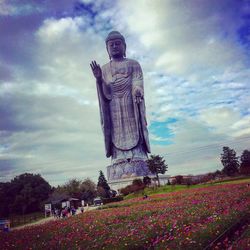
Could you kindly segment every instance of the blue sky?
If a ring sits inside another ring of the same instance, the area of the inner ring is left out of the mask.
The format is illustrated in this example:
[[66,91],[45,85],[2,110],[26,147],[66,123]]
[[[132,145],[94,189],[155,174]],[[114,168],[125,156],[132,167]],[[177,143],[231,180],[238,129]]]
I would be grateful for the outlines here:
[[250,149],[250,80],[250,1],[220,0],[207,1],[203,0],[164,0],[146,0],[94,1],[86,0],[72,1],[68,0],[54,1],[14,1],[0,0],[0,181],[7,181],[24,172],[39,173],[53,185],[61,184],[71,178],[91,178],[96,181],[99,169],[104,171],[111,160],[105,158],[103,138],[101,130],[95,83],[88,63],[94,59],[101,64],[107,63],[108,59],[104,40],[109,31],[118,30],[125,36],[127,45],[127,57],[138,60],[143,68],[146,105],[152,153],[163,155],[169,166],[168,174],[198,174],[221,169],[220,156],[223,146],[231,146],[240,155],[244,149]]

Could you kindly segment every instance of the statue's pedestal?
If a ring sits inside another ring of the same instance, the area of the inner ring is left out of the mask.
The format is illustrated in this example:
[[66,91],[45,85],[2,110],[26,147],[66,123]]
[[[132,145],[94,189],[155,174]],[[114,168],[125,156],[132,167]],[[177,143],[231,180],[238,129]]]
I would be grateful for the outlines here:
[[108,182],[109,185],[111,189],[117,191],[119,194],[119,190],[126,187],[126,186],[131,185],[134,179],[143,179],[143,176],[139,176],[141,177],[138,177],[134,178],[136,177],[126,178],[120,179],[109,181]]
[[107,167],[107,172],[108,182],[111,187],[111,189],[118,190],[128,185],[132,184],[133,180],[138,178],[142,179],[145,176],[152,176],[152,174],[149,170],[145,161],[140,159],[134,159],[129,161],[127,160],[122,161],[118,163],[113,164]]
[[118,163],[113,164],[107,167],[107,173],[108,181],[114,181],[119,179],[130,178],[134,178],[135,180],[135,177],[152,175],[152,174],[149,170],[145,161],[140,159],[138,160],[129,160],[131,161],[125,160]]

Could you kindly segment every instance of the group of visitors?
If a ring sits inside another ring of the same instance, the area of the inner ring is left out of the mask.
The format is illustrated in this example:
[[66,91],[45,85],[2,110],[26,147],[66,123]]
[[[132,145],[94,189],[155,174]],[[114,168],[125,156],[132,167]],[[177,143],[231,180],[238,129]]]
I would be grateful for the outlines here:
[[[74,216],[76,214],[77,210],[74,206],[69,207],[65,206],[64,208],[60,209],[57,208],[52,211],[54,212],[52,212],[54,217],[57,218],[66,218],[72,216]],[[84,209],[82,206],[80,209],[81,213],[85,212],[84,211]]]

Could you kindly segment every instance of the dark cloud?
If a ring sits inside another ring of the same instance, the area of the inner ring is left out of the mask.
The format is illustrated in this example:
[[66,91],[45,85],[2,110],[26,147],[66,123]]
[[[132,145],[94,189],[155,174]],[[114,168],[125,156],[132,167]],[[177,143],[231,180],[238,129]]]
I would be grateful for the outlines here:
[[14,170],[16,170],[18,165],[19,165],[18,160],[19,159],[1,159],[0,157],[0,182],[3,180],[1,180],[2,178],[5,182],[6,181],[6,177],[9,176],[13,177],[14,178],[13,174],[12,176]]
[[1,173],[4,172],[9,171],[14,169],[14,165],[16,165],[16,161],[18,160],[15,159],[0,159],[0,167]]
[[[3,16],[0,15],[0,57],[0,61],[4,65],[4,69],[1,69],[0,80],[4,81],[14,77],[14,72],[11,73],[13,65],[15,67],[24,74],[30,75],[30,72],[33,72],[33,75],[37,74],[38,69],[36,61],[36,57],[38,46],[35,33],[42,24],[45,19],[50,18],[60,18],[64,16],[75,16],[75,7],[80,5],[75,1],[60,1],[60,4],[56,1],[49,1],[45,0],[43,1],[11,1],[7,3],[16,8],[16,12]],[[22,10],[25,5],[31,6],[27,11]]]
[[35,43],[34,34],[33,32],[39,27],[42,22],[42,16],[32,15],[23,17],[18,16],[12,17],[11,16],[1,17],[0,20],[0,32],[1,36],[0,45],[1,48],[0,53],[0,57],[2,61],[6,64],[25,65],[32,65],[32,55],[34,51],[34,47]]
[[[60,121],[67,120],[71,120],[73,121],[76,117],[71,113],[61,109],[63,107],[69,107],[73,109],[77,109],[79,113],[81,111],[76,102],[69,97],[60,97],[32,95],[30,93],[26,93],[18,92],[19,93],[8,94],[7,93],[5,97],[1,97],[0,116],[0,130],[7,131],[30,131],[46,129],[52,128],[55,129],[59,128],[62,124],[61,125]],[[30,86],[30,92],[32,92],[32,86]],[[28,88],[25,89],[28,91]]]
[[31,113],[28,111],[31,111],[33,106],[33,100],[29,98],[23,98],[19,96],[11,95],[1,98],[0,113],[0,131],[7,131],[11,132],[18,131],[22,131],[33,130],[34,126],[32,125],[28,116]]
[[[33,13],[41,13],[45,16],[47,17],[60,18],[68,16],[72,16],[86,14],[92,12],[94,13],[94,9],[95,3],[84,3],[80,1],[72,0],[62,0],[58,1],[44,0],[36,1],[38,0],[24,0],[21,2],[17,0],[13,1],[10,1],[10,4],[18,9],[19,9],[18,15],[24,16]],[[30,8],[25,8],[25,6],[29,7]]]

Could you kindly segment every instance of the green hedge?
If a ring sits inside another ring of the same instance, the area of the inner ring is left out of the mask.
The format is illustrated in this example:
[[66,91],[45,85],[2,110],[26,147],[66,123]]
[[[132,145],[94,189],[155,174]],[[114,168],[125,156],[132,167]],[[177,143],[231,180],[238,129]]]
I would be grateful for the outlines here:
[[104,205],[105,204],[113,202],[118,202],[123,200],[123,197],[121,196],[115,196],[117,197],[107,198],[103,198],[102,200]]

